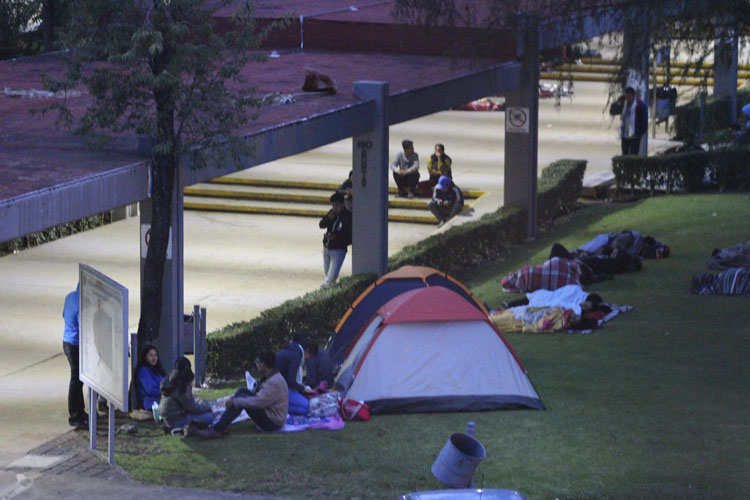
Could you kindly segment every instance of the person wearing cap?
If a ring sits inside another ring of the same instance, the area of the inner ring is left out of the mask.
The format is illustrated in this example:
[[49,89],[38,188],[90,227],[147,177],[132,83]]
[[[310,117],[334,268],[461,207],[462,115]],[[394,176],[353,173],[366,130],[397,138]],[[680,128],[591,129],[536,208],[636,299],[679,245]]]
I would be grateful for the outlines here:
[[347,248],[352,242],[352,213],[346,209],[344,193],[336,192],[329,198],[333,208],[319,221],[319,227],[327,230],[323,239],[324,273],[326,277],[319,288],[328,288],[336,282],[347,252]]
[[398,189],[398,196],[413,198],[415,195],[415,190],[419,181],[419,159],[418,155],[414,150],[414,146],[411,140],[402,140],[403,152],[399,152],[394,159],[391,165],[391,169],[393,173],[393,177]]
[[433,192],[433,197],[428,206],[429,209],[438,220],[438,228],[442,227],[446,222],[462,210],[464,203],[463,195],[459,187],[448,176],[442,175],[438,180]]

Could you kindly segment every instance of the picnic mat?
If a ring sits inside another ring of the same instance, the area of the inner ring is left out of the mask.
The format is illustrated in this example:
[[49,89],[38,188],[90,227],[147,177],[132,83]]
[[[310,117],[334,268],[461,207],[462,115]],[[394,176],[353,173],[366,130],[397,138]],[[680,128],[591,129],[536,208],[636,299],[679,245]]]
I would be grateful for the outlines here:
[[[328,430],[337,430],[343,428],[345,424],[339,413],[333,415],[320,417],[314,416],[290,415],[288,413],[286,422],[284,426],[276,432],[297,432],[307,430],[323,429]],[[225,396],[209,402],[215,414],[214,423],[218,422],[225,410],[225,402],[230,396]],[[231,424],[235,424],[250,419],[246,412],[243,411]]]

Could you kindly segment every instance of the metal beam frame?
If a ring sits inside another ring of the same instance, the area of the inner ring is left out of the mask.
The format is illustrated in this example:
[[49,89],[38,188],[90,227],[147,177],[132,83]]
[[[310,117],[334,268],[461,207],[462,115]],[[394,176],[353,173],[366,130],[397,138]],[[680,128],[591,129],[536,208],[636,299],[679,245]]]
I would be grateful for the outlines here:
[[[0,243],[37,231],[130,204],[149,197],[149,161],[145,160],[140,162],[96,174],[45,189],[0,201]],[[357,136],[372,130],[376,112],[374,101],[369,100],[265,129],[246,136],[246,140],[256,143],[256,154],[238,166],[210,165],[201,169],[193,169],[187,164],[181,165],[183,185],[187,186],[306,151],[347,138]],[[506,63],[453,79],[445,80],[432,85],[399,93],[388,98],[389,125],[398,123],[450,108],[478,98],[515,88],[520,82],[520,63]]]

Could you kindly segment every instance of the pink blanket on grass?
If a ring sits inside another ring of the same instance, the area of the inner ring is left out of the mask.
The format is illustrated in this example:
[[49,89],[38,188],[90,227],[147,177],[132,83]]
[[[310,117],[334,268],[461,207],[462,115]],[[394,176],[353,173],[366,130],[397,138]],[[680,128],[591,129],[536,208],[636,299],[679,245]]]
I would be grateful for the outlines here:
[[331,416],[320,417],[293,415],[287,415],[287,419],[286,423],[278,432],[296,432],[311,429],[316,429],[337,430],[343,428],[345,424],[341,417],[338,413]]

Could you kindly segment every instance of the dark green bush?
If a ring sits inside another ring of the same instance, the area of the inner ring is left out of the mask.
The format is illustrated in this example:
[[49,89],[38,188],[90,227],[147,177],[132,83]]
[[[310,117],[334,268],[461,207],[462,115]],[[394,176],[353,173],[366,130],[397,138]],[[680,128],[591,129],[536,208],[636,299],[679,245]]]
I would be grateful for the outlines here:
[[[336,324],[354,300],[377,278],[373,275],[358,275],[344,278],[334,287],[309,293],[262,312],[259,317],[249,321],[235,323],[210,334],[207,338],[207,372],[222,377],[237,375],[248,369],[256,353],[263,349],[278,349],[296,333],[305,333],[320,343],[325,342],[335,329]],[[478,220],[457,226],[407,247],[389,259],[388,266],[391,270],[407,265],[420,265],[433,267],[459,277],[463,271],[497,257],[509,245],[523,241],[526,234],[526,216],[524,210],[513,207],[502,207],[495,212],[486,214]],[[543,170],[538,189],[538,221],[546,223],[571,210],[581,191],[586,162],[581,160],[562,160],[552,164]]]
[[548,223],[563,214],[570,212],[574,206],[581,193],[583,177],[585,172],[587,162],[583,160],[571,160],[566,159],[556,161],[544,169],[538,183],[537,208],[537,220],[541,223]]
[[699,192],[715,189],[723,191],[733,191],[749,189],[748,176],[750,176],[750,148],[741,148],[728,147],[707,151],[690,151],[668,155],[648,157],[636,156],[617,156],[613,158],[613,171],[618,192],[624,188],[631,188],[631,195],[635,188],[648,188],[652,195],[658,185],[671,193],[674,188],[689,192]]
[[[730,125],[729,100],[726,96],[711,96],[706,97],[704,112],[703,135],[705,140],[712,142],[726,136],[726,131]],[[700,129],[700,118],[699,99],[697,96],[685,105],[677,107],[674,116],[675,139],[685,141],[691,136],[697,135]],[[737,116],[741,116],[741,108],[745,103],[750,102],[750,89],[743,89],[737,90]]]

